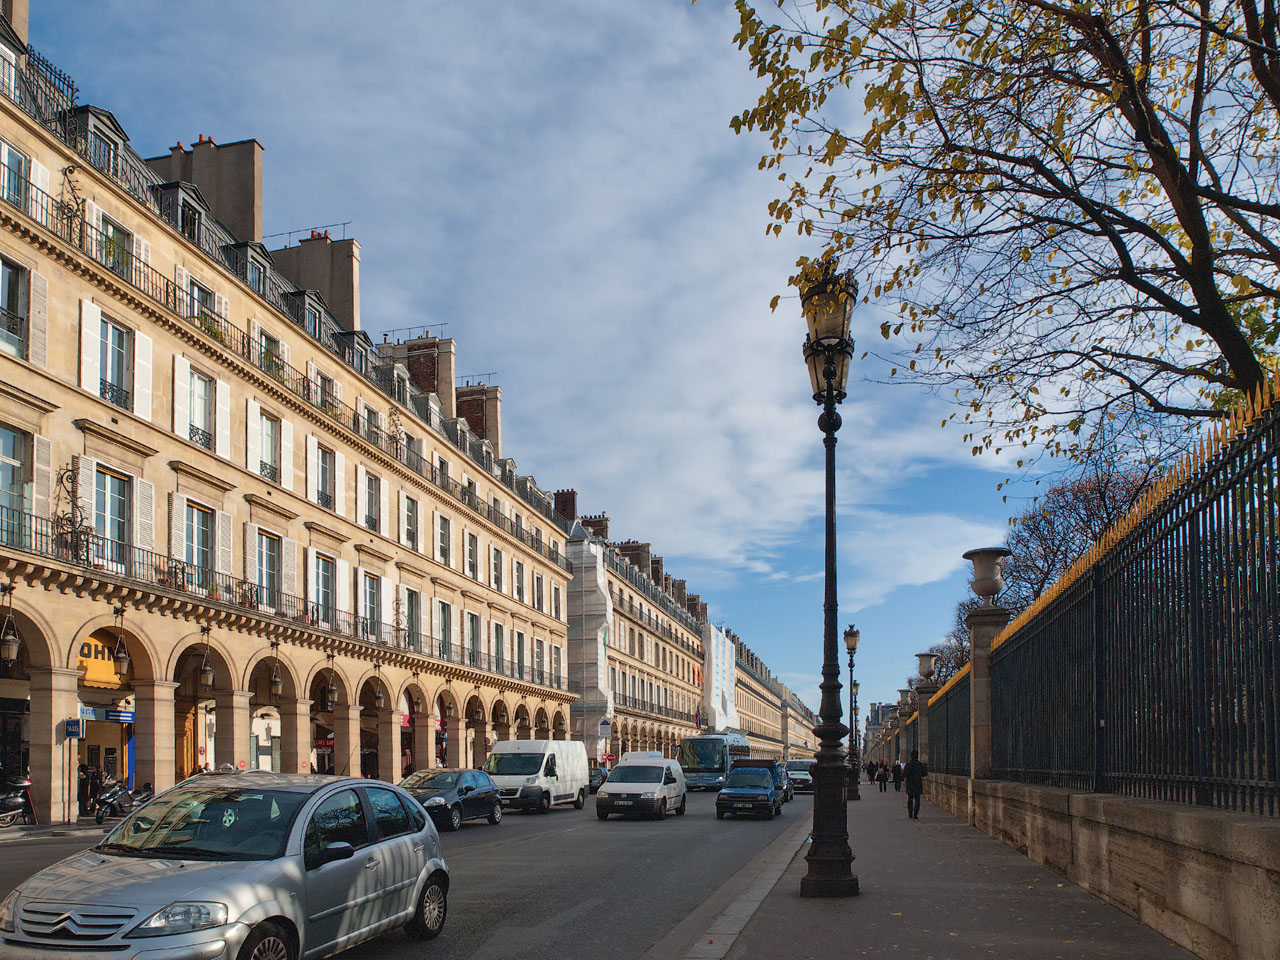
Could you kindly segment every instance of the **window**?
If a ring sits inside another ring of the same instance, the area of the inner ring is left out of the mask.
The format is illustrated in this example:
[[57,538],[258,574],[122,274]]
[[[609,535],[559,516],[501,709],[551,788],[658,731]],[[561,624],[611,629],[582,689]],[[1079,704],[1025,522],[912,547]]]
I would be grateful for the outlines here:
[[30,488],[26,478],[26,464],[29,460],[29,436],[0,425],[0,528],[3,532],[4,543],[14,543],[21,521],[19,514],[28,511],[28,499]]
[[185,560],[188,567],[187,574],[187,585],[207,589],[213,585],[214,525],[214,511],[194,503],[187,502],[185,522],[186,530],[186,547]]
[[552,617],[557,620],[562,620],[562,604],[561,589],[559,585],[553,585],[552,590]]
[[307,332],[314,338],[319,339],[321,334],[321,316],[318,308],[308,305],[305,310],[306,324]]
[[247,285],[255,292],[261,295],[265,295],[266,277],[266,269],[258,262],[251,257],[247,259],[245,280]]
[[363,633],[366,639],[374,641],[380,640],[381,603],[381,578],[374,574],[364,573],[361,592]]
[[562,664],[562,651],[560,646],[556,645],[551,647],[552,659],[552,681],[554,685],[558,686],[561,680]]
[[405,589],[405,608],[403,612],[405,620],[405,639],[406,645],[410,650],[421,651],[421,596],[417,590]]
[[525,652],[525,633],[518,631],[515,634],[515,656],[517,676],[523,679],[525,672],[526,657]]
[[125,409],[130,409],[132,334],[130,330],[109,320],[103,316],[100,326],[99,366],[100,376],[100,396],[109,402]]
[[519,561],[515,561],[513,574],[514,580],[515,599],[519,602],[525,602],[524,564]]
[[317,501],[319,505],[328,509],[332,509],[334,505],[334,451],[319,446],[317,464]]
[[322,851],[332,843],[347,843],[356,848],[368,845],[369,841],[368,825],[361,802],[354,790],[345,790],[324,800],[317,808],[306,830],[304,841],[304,856],[306,869],[313,869],[320,865],[319,857]]
[[130,279],[132,274],[133,244],[133,235],[117,224],[103,217],[102,224],[101,248],[99,252],[99,259],[109,270],[126,279]]
[[467,575],[474,579],[479,580],[478,565],[479,543],[477,534],[468,534],[466,540],[466,568]]
[[366,477],[366,511],[365,524],[368,529],[380,533],[381,526],[380,522],[381,514],[381,479],[369,473]]
[[534,681],[540,683],[544,682],[545,678],[545,645],[543,640],[534,638]]
[[98,169],[110,173],[115,173],[118,152],[118,148],[116,143],[103,135],[99,130],[95,129],[90,132],[89,143],[89,162]]
[[473,508],[477,508],[479,504],[477,486],[474,480],[466,480],[462,487],[462,498],[465,503]]
[[438,558],[441,563],[445,565],[450,565],[450,551],[451,537],[450,522],[448,518],[441,516],[439,519],[438,542]]
[[439,654],[447,660],[451,655],[451,622],[452,610],[449,604],[442,602],[438,602],[438,626],[441,648]]
[[316,381],[318,386],[319,398],[319,403],[322,409],[334,416],[338,415],[339,411],[335,384],[331,377],[317,373]]
[[259,602],[269,608],[279,608],[281,541],[278,536],[260,531],[258,535],[257,548],[257,583],[259,590]]
[[419,515],[418,503],[416,499],[407,497],[405,501],[404,534],[406,544],[413,550],[418,550],[418,537]]
[[541,611],[545,611],[544,602],[545,598],[544,593],[544,577],[540,574],[535,574],[533,579],[534,589],[534,605],[537,610]]
[[491,586],[496,590],[501,592],[503,588],[503,565],[504,557],[502,552],[496,548],[492,548],[492,582]]
[[260,458],[259,471],[261,476],[274,483],[279,481],[280,463],[280,445],[281,425],[279,419],[265,413],[261,413],[260,433]]
[[493,623],[493,647],[494,669],[499,672],[503,671],[504,653],[504,630],[502,624]]
[[439,457],[437,464],[437,472],[440,482],[447,484],[450,470],[448,461]]
[[30,161],[28,157],[8,144],[0,140],[0,176],[4,177],[0,186],[4,200],[21,208],[26,209],[28,173]]
[[367,794],[374,817],[374,822],[379,839],[386,839],[409,833],[411,828],[410,819],[399,797],[393,792],[384,788],[368,787]]
[[334,560],[328,556],[316,554],[314,577],[313,615],[317,621],[323,623],[332,623],[334,616]]
[[380,417],[377,411],[367,405],[364,409],[364,430],[365,438],[374,444],[378,444],[381,438],[380,421]]
[[199,319],[207,332],[211,332],[211,327],[216,322],[215,299],[211,290],[193,279],[189,284],[189,315]]
[[469,664],[474,666],[480,663],[480,619],[478,615],[468,612],[466,616],[467,628],[467,636],[466,640],[469,654]]
[[180,204],[179,227],[183,235],[194,242],[199,243],[201,213],[190,201],[182,200]]
[[408,379],[400,375],[394,376],[394,397],[399,403],[407,405],[408,387]]
[[0,350],[19,358],[26,357],[28,320],[27,299],[29,287],[29,276],[24,268],[4,258],[0,258]]
[[282,378],[284,374],[283,356],[279,340],[264,331],[259,330],[258,359],[260,368],[274,377]]
[[190,376],[189,414],[190,418],[189,438],[194,443],[207,449],[213,449],[215,393],[214,381],[209,377],[192,369]]
[[96,557],[99,561],[114,564],[122,564],[126,558],[126,551],[131,540],[130,489],[130,479],[111,471],[99,467],[95,479],[95,502],[94,521],[95,531],[105,542],[98,544]]

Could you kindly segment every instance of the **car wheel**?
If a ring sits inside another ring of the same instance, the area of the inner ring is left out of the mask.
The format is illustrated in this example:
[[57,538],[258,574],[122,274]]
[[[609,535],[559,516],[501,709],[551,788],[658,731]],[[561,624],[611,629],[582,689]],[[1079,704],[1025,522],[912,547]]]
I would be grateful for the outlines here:
[[574,802],[574,808],[580,810],[584,808],[586,800],[586,790],[584,788],[579,790],[577,797]]
[[679,806],[677,807],[676,812],[677,816],[682,816],[686,813],[687,794],[682,794]]
[[420,940],[432,939],[440,933],[444,925],[447,912],[447,893],[441,874],[433,874],[426,882],[420,895],[414,916],[404,928],[410,937]]
[[717,810],[716,815],[717,819],[724,819],[725,815],[725,812],[721,810]]
[[501,802],[495,800],[491,811],[487,818],[489,823],[496,826],[502,820],[502,806]]
[[777,807],[775,813],[776,816],[781,816],[783,813],[783,807],[781,803]]
[[449,812],[449,817],[446,828],[450,831],[456,831],[460,829],[462,822],[462,811],[460,806],[454,805]]
[[660,800],[660,803],[654,815],[654,819],[661,820],[665,819],[667,812],[667,801],[665,797]]
[[766,819],[771,820],[775,817],[777,813],[777,809],[775,806],[771,805],[767,812]]
[[609,815],[607,811],[601,809],[597,809],[596,813],[599,820],[603,821],[607,820]]
[[539,803],[539,812],[543,814],[549,813],[551,806],[551,798],[549,793],[544,792],[541,796]]
[[295,960],[296,952],[292,937],[279,925],[269,922],[263,922],[254,927],[248,934],[237,955],[237,960]]

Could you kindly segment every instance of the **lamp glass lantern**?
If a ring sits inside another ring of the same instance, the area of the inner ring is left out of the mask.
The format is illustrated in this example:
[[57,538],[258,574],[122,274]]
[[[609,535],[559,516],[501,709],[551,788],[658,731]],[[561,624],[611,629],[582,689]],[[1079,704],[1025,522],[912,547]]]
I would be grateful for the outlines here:
[[119,605],[115,610],[117,633],[117,644],[113,654],[114,671],[120,676],[126,675],[129,669],[130,659],[124,640],[123,627],[124,607]]
[[860,685],[857,681],[852,681],[850,685],[851,691],[855,699],[859,695]]
[[851,656],[855,654],[860,640],[860,630],[855,626],[851,625],[845,630],[844,639],[847,651]]
[[385,707],[386,703],[386,698],[383,690],[379,687],[375,692],[374,699],[375,707],[381,709]]

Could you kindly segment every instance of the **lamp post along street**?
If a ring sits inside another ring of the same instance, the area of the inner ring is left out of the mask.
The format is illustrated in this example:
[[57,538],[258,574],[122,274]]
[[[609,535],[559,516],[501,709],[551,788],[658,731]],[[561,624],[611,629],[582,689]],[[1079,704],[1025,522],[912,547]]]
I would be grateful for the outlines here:
[[848,730],[842,722],[836,617],[835,456],[836,434],[842,422],[836,408],[843,399],[854,345],[849,338],[850,317],[858,286],[850,273],[836,274],[829,272],[808,284],[801,296],[801,303],[810,331],[803,347],[815,401],[823,407],[817,424],[824,435],[825,459],[825,577],[823,658],[819,722],[813,731],[819,747],[815,755],[812,841],[807,854],[808,869],[800,884],[800,896],[832,898],[857,895],[858,881],[851,868],[853,856],[848,840],[847,805],[845,796],[847,772],[842,740]]
[[859,762],[860,758],[856,742],[857,732],[857,698],[858,686],[854,679],[854,670],[855,654],[860,638],[860,631],[852,624],[845,630],[844,639],[849,658],[849,687],[850,705],[849,714],[851,721],[849,728],[847,764],[848,768],[848,801],[860,800],[859,782],[860,778]]

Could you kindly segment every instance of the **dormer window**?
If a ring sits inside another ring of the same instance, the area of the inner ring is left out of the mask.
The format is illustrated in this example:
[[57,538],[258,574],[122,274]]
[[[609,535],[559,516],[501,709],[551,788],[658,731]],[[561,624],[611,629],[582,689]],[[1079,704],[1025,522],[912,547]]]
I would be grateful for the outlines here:
[[249,257],[246,264],[246,283],[252,290],[260,295],[265,295],[266,270],[264,266],[257,262],[254,258]]
[[308,304],[305,309],[305,324],[307,332],[316,339],[320,339],[321,329],[321,314],[317,307]]
[[180,202],[179,228],[183,235],[194,242],[198,242],[200,233],[200,221],[201,213],[195,205],[185,199]]
[[98,169],[108,173],[114,173],[118,162],[119,150],[119,145],[96,129],[90,132],[89,143],[89,154],[88,158],[91,164]]

